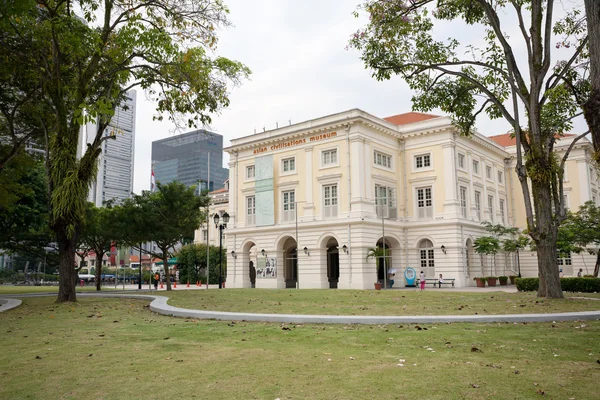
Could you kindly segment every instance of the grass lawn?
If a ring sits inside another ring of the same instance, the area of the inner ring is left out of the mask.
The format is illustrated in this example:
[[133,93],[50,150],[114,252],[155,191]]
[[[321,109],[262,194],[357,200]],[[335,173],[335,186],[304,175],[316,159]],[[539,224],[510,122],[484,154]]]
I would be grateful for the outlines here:
[[590,399],[596,396],[600,370],[599,321],[525,324],[471,324],[346,326],[342,325],[286,325],[266,323],[236,323],[172,318],[149,312],[145,301],[81,298],[77,304],[55,304],[52,297],[24,299],[21,307],[0,314],[0,399],[167,399],[172,398],[229,399],[455,399],[540,398],[542,393],[553,399]]
[[[600,310],[600,301],[568,298],[557,300],[539,299],[532,293],[479,292],[398,290],[379,291],[339,290],[275,290],[243,289],[229,290],[220,290],[180,291],[162,292],[158,293],[168,296],[170,305],[193,309],[244,312],[288,314],[367,315],[462,315],[541,313]],[[587,296],[587,294],[577,294],[565,293],[565,297],[576,296]]]

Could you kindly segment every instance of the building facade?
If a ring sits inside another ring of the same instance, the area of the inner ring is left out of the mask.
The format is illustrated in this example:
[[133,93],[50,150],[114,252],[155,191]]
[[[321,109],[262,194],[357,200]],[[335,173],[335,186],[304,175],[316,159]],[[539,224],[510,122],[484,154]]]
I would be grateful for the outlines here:
[[[227,151],[230,155],[230,169],[228,211],[231,218],[225,233],[228,254],[227,287],[287,288],[373,288],[373,283],[384,280],[389,269],[395,270],[397,284],[404,286],[403,272],[410,267],[431,277],[454,278],[457,286],[471,286],[475,276],[517,275],[517,267],[514,254],[498,254],[495,258],[478,256],[473,249],[475,238],[490,235],[481,224],[485,221],[523,227],[524,221],[520,187],[514,174],[514,150],[502,143],[502,137],[488,138],[477,133],[470,138],[461,137],[449,118],[429,114],[409,113],[382,119],[357,109],[348,111],[233,140]],[[581,173],[578,162],[590,163],[584,141],[567,164],[568,176]],[[590,200],[597,189],[597,180],[581,182],[573,176],[568,193],[589,193]],[[522,275],[538,275],[534,252],[526,252],[520,258]],[[368,257],[374,248],[388,248],[386,260]],[[570,195],[570,204],[573,210],[585,199]],[[591,188],[582,190],[580,183]]]
[[[111,122],[104,132],[103,136],[115,136],[116,140],[107,140],[102,143],[102,152],[99,157],[97,176],[90,189],[88,200],[100,208],[106,201],[112,200],[118,203],[131,196],[133,189],[136,109],[136,91],[130,91],[126,93],[125,103],[116,109]],[[97,128],[95,123],[86,124],[85,128],[88,144],[94,140]]]
[[203,130],[195,131],[152,142],[152,164],[156,182],[165,184],[174,181],[178,181],[188,186],[196,185],[199,191],[207,189],[211,191],[216,188],[220,188],[228,177],[228,170],[222,167],[223,163],[223,136]]

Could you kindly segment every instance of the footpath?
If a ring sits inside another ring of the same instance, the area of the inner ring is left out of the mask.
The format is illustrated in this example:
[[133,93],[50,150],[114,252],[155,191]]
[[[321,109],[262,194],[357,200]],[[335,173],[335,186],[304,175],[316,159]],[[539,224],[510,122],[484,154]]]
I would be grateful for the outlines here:
[[[462,322],[471,323],[486,323],[505,322],[510,323],[590,320],[600,320],[600,310],[593,311],[539,314],[471,315],[405,316],[351,316],[329,315],[277,314],[245,313],[198,310],[175,307],[167,304],[169,297],[158,295],[156,290],[140,290],[113,293],[77,292],[79,297],[128,298],[150,301],[150,311],[169,316],[185,318],[236,321],[248,321],[302,324],[306,323],[333,324],[408,324],[413,323],[426,324]],[[57,293],[34,293],[32,294],[4,295],[0,300],[0,312],[6,311],[19,306],[22,302],[18,298],[45,296],[55,296]],[[434,289],[438,291],[468,291],[468,287],[459,289]],[[504,289],[491,288],[487,291],[517,291],[510,288]]]

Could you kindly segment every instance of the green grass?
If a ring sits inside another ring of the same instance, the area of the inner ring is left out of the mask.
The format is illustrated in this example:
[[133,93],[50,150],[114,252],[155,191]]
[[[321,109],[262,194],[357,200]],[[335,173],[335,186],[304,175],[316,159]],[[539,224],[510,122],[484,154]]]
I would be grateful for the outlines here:
[[[151,313],[144,301],[81,298],[77,304],[55,304],[52,297],[24,299],[21,307],[0,314],[0,399],[167,399],[171,398],[226,399],[489,399],[505,398],[516,399],[540,398],[539,390],[554,399],[587,399],[594,398],[600,376],[599,353],[600,321],[526,324],[470,324],[345,326],[341,325],[286,325],[266,323],[236,323],[172,318]],[[328,304],[336,301],[332,291]]]
[[169,305],[193,309],[243,312],[289,314],[362,315],[463,315],[541,313],[600,310],[600,301],[567,298],[556,300],[538,299],[534,293],[476,292],[443,291],[427,290],[422,292],[409,290],[368,291],[350,290],[279,290],[237,289],[231,290],[172,291],[159,293],[170,297]]

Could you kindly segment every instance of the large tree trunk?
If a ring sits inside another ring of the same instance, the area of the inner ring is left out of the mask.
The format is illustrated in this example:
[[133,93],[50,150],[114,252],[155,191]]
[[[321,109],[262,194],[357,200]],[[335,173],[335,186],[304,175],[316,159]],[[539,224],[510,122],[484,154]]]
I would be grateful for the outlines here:
[[59,253],[59,290],[56,302],[77,302],[75,289],[76,287],[77,274],[75,266],[76,242],[76,237],[68,238],[63,232],[59,231],[57,234],[57,241]]
[[600,2],[597,0],[584,0],[585,6],[589,44],[590,74],[591,91],[589,99],[584,103],[583,108],[585,118],[592,135],[593,144],[595,152],[594,159],[600,163]]
[[598,251],[597,256],[596,262],[594,270],[593,276],[597,278],[599,273],[600,267],[600,251]]
[[97,291],[101,291],[101,286],[102,266],[102,262],[104,254],[104,253],[99,254],[97,251],[96,256],[96,270],[95,277],[96,289]]
[[164,250],[163,251],[163,264],[164,272],[166,280],[167,287],[167,291],[171,291],[171,285],[169,272],[168,257],[168,252]]
[[551,197],[551,190],[550,186],[541,182],[536,182],[532,180],[532,191],[535,203],[537,229],[534,238],[537,249],[539,281],[538,297],[555,298],[564,298],[560,284],[557,254],[557,238],[558,226],[555,222],[553,216],[553,207]]

